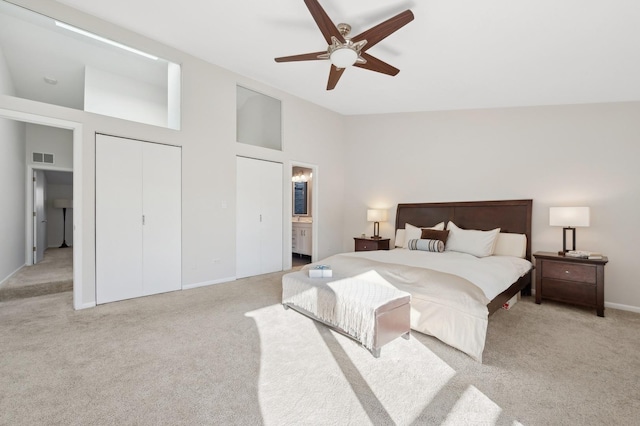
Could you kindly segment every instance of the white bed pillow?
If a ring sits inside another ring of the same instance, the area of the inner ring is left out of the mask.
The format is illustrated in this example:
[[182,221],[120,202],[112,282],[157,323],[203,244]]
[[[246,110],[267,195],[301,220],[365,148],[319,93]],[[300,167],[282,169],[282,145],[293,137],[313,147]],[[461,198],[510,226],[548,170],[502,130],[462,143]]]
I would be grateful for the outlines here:
[[479,257],[485,257],[490,256],[494,253],[497,237],[500,232],[500,227],[489,231],[471,230],[465,230],[456,226],[453,222],[449,221],[447,227],[449,234],[446,243],[445,251],[454,251],[466,253]]
[[405,241],[405,229],[397,229],[396,232],[395,243],[395,247],[403,247],[403,245]]
[[493,255],[512,256],[514,257],[525,258],[527,245],[527,238],[525,234],[505,233],[499,233],[496,240],[496,243]]
[[[441,222],[432,227],[428,227],[422,228],[414,226],[408,223],[405,223],[405,228],[404,237],[401,247],[407,248],[407,244],[409,240],[414,239],[421,239],[422,233],[422,229],[444,230],[444,222]],[[399,248],[400,246],[397,239],[395,245]]]

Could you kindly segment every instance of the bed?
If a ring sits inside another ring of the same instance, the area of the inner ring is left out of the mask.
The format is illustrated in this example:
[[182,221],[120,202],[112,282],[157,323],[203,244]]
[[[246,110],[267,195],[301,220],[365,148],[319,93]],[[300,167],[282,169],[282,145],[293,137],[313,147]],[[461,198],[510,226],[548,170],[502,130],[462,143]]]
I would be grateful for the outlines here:
[[[396,230],[405,228],[406,223],[421,227],[428,227],[438,223],[452,221],[461,228],[477,230],[488,230],[499,228],[501,233],[522,234],[526,237],[526,243],[524,259],[531,261],[531,233],[532,203],[531,199],[515,200],[452,202],[428,203],[398,204],[396,216]],[[519,279],[491,300],[487,307],[491,315],[515,295],[521,292],[525,295],[531,295],[531,274],[527,274]]]
[[[531,218],[532,200],[502,200],[495,201],[398,204],[396,215],[396,240],[403,239],[403,247],[388,251],[345,253],[329,257],[320,263],[329,264],[339,277],[356,276],[373,270],[395,287],[411,295],[411,328],[434,337],[466,353],[481,363],[488,324],[488,317],[519,292],[531,293]],[[447,251],[441,252],[443,244],[435,250],[415,249],[416,243],[432,242],[415,236],[416,229],[431,228],[441,229],[446,226],[450,228],[452,238],[447,240]],[[491,241],[490,256],[483,252],[486,248],[480,247],[480,253],[459,246],[462,241]],[[283,305],[285,301],[285,279],[283,279]],[[312,317],[314,313],[304,312]]]

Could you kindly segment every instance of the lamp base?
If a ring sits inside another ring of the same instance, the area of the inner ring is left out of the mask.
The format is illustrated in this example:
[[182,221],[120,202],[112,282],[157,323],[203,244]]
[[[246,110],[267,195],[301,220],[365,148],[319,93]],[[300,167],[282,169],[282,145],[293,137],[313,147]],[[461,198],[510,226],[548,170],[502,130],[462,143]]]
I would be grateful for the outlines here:
[[65,248],[69,247],[66,242],[66,240],[63,240],[63,242],[61,246],[58,247],[60,248]]
[[561,256],[565,256],[566,254],[566,252],[564,251],[558,251],[558,255]]
[[372,236],[371,235],[370,239],[379,240],[377,239],[382,239],[382,237],[380,236],[374,236],[376,235]]
[[[576,250],[576,229],[572,227],[564,227],[563,230],[563,252],[558,252],[560,256],[565,256],[565,253],[571,250]],[[567,232],[571,233],[572,235],[572,248],[569,250],[567,247]]]

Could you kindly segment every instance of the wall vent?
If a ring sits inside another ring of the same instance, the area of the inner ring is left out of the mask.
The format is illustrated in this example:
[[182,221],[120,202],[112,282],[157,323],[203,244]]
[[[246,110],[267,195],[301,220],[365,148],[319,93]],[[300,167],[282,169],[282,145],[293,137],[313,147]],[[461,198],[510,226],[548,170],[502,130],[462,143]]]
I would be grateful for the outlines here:
[[53,164],[54,164],[54,154],[33,152],[32,155],[32,160],[34,163]]

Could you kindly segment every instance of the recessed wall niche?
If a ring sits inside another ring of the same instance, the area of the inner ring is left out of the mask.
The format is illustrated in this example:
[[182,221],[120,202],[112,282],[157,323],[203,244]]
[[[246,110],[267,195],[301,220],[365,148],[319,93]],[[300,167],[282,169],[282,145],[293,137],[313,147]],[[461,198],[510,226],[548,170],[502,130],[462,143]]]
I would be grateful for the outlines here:
[[281,111],[281,101],[271,97],[237,85],[237,142],[271,149],[278,150],[282,150],[282,143],[281,130],[282,126]]
[[180,130],[181,69],[180,65],[76,26],[54,17],[46,16],[8,2],[0,0],[0,94],[7,95],[152,125]]

